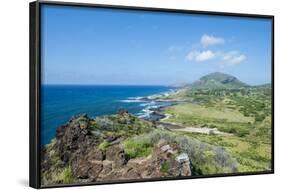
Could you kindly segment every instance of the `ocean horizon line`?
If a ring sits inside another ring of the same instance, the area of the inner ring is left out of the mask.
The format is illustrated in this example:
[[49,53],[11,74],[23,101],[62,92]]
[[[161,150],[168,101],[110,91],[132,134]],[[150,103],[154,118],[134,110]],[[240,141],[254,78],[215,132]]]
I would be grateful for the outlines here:
[[168,87],[172,87],[175,85],[171,85],[157,84],[40,84],[43,86],[155,86]]

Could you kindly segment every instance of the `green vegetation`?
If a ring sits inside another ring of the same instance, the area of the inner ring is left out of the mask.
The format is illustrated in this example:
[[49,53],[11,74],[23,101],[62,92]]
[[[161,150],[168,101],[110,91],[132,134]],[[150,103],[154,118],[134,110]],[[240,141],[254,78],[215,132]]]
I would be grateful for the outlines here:
[[148,144],[131,139],[129,139],[124,142],[124,150],[127,157],[130,158],[145,157],[151,154],[152,148],[150,144]]
[[[207,107],[196,104],[192,104],[188,103],[190,104],[181,104],[171,107],[167,108],[167,113],[174,114],[174,117],[178,120],[176,121],[186,122],[190,122],[194,124],[195,125],[201,122],[203,117],[204,118],[209,121],[210,120],[226,122],[240,123],[244,123],[253,122],[253,119],[249,117],[245,117],[243,114],[238,111],[232,109],[224,108],[226,109],[219,108],[221,109],[217,109],[214,107]],[[195,119],[199,118],[199,120]]]
[[191,87],[194,89],[236,89],[244,87],[247,87],[248,85],[240,81],[235,77],[230,75],[218,72],[214,72],[216,73],[211,73],[202,77],[197,81],[192,84]]
[[178,144],[180,152],[184,152],[188,154],[191,161],[193,173],[196,175],[213,174],[218,173],[233,172],[237,171],[237,161],[227,152],[222,148],[205,143],[189,137],[180,133],[171,132],[164,130],[155,129],[150,132],[139,136],[135,136],[134,138],[126,140],[123,145],[126,153],[130,158],[145,157],[152,153],[152,149],[161,139]]
[[77,179],[74,177],[70,166],[66,166],[62,168],[60,167],[53,170],[50,171],[52,172],[47,172],[43,173],[42,179],[42,183],[46,185],[59,184],[59,183],[68,184],[74,183]]
[[90,127],[93,131],[97,132],[104,133],[108,136],[121,136],[125,138],[127,138],[136,135],[149,132],[152,128],[153,124],[149,122],[144,120],[139,119],[132,115],[127,113],[121,113],[123,114],[118,114],[114,115],[97,117],[93,122],[92,120]]
[[164,162],[161,166],[160,171],[163,173],[168,173],[169,169],[169,164],[166,162]]
[[110,145],[110,143],[106,141],[104,141],[104,142],[100,144],[98,148],[104,153],[105,153],[107,149]]
[[75,179],[73,176],[72,171],[70,166],[69,166],[65,168],[64,169],[62,172],[61,177],[64,184],[69,184],[74,183]]
[[47,151],[49,152],[49,159],[44,162],[48,162],[46,163],[42,163],[50,166],[49,170],[46,171],[41,173],[42,177],[42,184],[49,185],[62,183],[65,184],[70,184],[75,182],[77,180],[76,179],[73,175],[71,167],[69,165],[65,165],[61,159],[60,158],[54,147],[56,143],[56,139],[53,139],[51,143],[47,145],[46,150]]
[[182,104],[173,106],[166,109],[164,112],[171,115],[165,122],[177,123],[189,127],[199,127],[216,128],[220,131],[230,134],[231,135],[213,135],[193,133],[182,132],[184,135],[212,145],[222,147],[234,157],[238,163],[238,171],[240,172],[259,171],[270,170],[271,165],[271,90],[270,85],[235,89],[189,89],[181,90],[180,95],[177,99],[187,100],[191,103]]
[[269,170],[271,166],[270,167],[271,159],[271,148],[267,144],[250,142],[247,139],[233,136],[227,136],[227,137],[215,135],[210,136],[210,135],[190,133],[186,133],[185,135],[209,144],[217,146],[222,147],[228,152],[237,160],[238,164],[238,172],[260,171]]

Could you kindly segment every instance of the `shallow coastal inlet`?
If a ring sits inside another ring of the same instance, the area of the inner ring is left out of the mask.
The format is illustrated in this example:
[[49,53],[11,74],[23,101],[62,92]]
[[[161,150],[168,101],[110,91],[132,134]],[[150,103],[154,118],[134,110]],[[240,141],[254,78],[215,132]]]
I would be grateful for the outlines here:
[[170,11],[172,12],[122,8],[55,5],[47,2],[40,8],[40,51],[40,98],[39,112],[40,128],[40,181],[42,187],[51,187],[56,185],[93,184],[171,179],[268,173],[273,173],[272,143],[273,123],[273,89],[271,57],[272,20],[266,18],[226,16],[213,14]]

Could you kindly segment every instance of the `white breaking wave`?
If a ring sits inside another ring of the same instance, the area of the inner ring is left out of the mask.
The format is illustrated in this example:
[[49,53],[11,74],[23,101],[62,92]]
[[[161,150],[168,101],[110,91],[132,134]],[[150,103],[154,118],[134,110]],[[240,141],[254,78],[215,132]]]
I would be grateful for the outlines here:
[[128,97],[128,99],[124,100],[120,100],[120,102],[130,103],[143,102],[147,102],[143,100],[142,101],[143,97]]
[[142,96],[136,97],[128,97],[128,99],[124,100],[120,100],[120,102],[129,103],[141,103],[138,105],[145,108],[141,110],[141,111],[135,114],[137,117],[142,118],[149,118],[150,116],[154,111],[150,109],[156,109],[160,107],[161,107],[162,104],[158,102],[154,101],[154,99],[159,97],[160,96],[166,96],[171,95],[169,94],[175,91],[172,89],[171,89],[167,92],[162,92],[164,93],[155,94],[150,96],[140,97]]
[[140,100],[144,98],[145,97],[130,97],[127,99],[132,100]]
[[120,102],[129,103],[141,102],[145,102],[144,101],[132,99],[129,99],[125,100],[120,100]]
[[148,109],[144,109],[143,108],[142,113],[139,114],[139,118],[148,118],[153,111],[152,111]]
[[154,101],[149,102],[140,104],[140,106],[144,107],[148,106],[152,106],[156,104],[156,102]]

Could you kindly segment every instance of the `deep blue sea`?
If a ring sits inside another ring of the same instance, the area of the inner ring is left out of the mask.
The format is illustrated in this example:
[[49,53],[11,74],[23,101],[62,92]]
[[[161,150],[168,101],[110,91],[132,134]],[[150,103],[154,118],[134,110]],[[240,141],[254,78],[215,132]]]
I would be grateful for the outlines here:
[[144,117],[148,112],[148,108],[158,106],[159,102],[141,100],[140,97],[145,97],[153,95],[167,93],[174,89],[170,87],[160,86],[124,86],[96,85],[86,86],[82,85],[78,86],[70,85],[43,85],[41,92],[41,144],[43,145],[49,143],[51,139],[55,136],[56,129],[68,121],[73,116],[85,113],[90,116],[93,117],[104,115],[115,114],[120,109],[126,109],[130,112],[140,117]]

